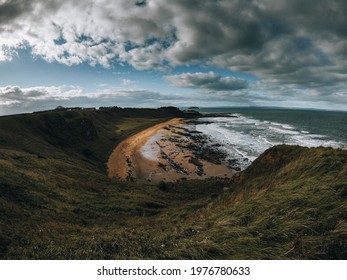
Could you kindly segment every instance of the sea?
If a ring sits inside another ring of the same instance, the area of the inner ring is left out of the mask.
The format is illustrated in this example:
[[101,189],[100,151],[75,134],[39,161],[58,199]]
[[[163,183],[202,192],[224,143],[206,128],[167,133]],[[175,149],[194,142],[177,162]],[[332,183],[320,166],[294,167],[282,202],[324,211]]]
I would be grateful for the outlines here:
[[283,144],[304,146],[309,147],[318,147],[320,146],[347,149],[347,112],[312,110],[282,109],[261,108],[205,108],[198,111],[203,114],[214,113],[224,114],[216,117],[207,117],[201,118],[190,128],[204,134],[210,140],[211,145],[218,143],[221,149],[227,154],[229,159],[238,161],[243,170],[255,159],[267,149],[275,145]]

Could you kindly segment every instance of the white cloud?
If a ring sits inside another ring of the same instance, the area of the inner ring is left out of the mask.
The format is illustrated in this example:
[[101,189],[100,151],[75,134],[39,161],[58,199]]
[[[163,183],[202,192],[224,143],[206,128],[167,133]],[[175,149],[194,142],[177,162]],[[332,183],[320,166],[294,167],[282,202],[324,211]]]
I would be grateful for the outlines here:
[[136,82],[132,80],[128,79],[122,79],[121,81],[122,85],[127,86],[135,84]]
[[57,87],[53,86],[49,87],[33,87],[23,88],[16,86],[8,86],[4,87],[0,87],[0,114],[12,114],[26,112],[31,112],[39,110],[53,109],[58,106],[61,105],[65,107],[88,107],[111,106],[140,106],[144,104],[151,104],[151,108],[161,101],[159,100],[167,100],[171,97],[156,92],[140,89],[105,88],[103,88],[93,92],[84,91],[82,88],[73,86],[63,86]]
[[[347,92],[344,87],[338,86],[334,86],[334,94],[324,94],[319,90],[282,86],[263,81],[250,84],[247,89],[239,90],[219,91],[195,93],[187,95],[183,93],[179,94],[167,94],[141,89],[107,88],[103,87],[98,90],[92,92],[84,91],[82,88],[73,86],[47,87],[33,87],[23,88],[15,86],[0,87],[0,115],[38,111],[57,108],[57,106],[72,107],[89,107],[112,106],[143,107],[157,107],[170,105],[177,106],[243,106],[247,105],[280,106],[307,107],[307,104],[311,104],[313,108],[320,108],[345,110],[344,106],[347,102]],[[201,73],[205,75],[199,74],[200,82],[209,78],[213,81],[214,75],[210,73]],[[191,84],[187,84],[187,80],[176,80],[183,86],[193,86],[197,85],[196,80]],[[327,91],[328,87],[322,90]]]
[[65,86],[61,86],[57,87],[56,86],[46,87],[34,87],[22,88],[18,86],[8,86],[4,87],[0,87],[0,100],[3,101],[10,100],[14,100],[18,102],[52,99],[58,100],[62,99],[63,100],[82,95],[82,89],[78,87],[69,86],[69,87]]
[[139,70],[155,69],[164,70],[162,71],[168,70],[168,67],[163,64],[163,49],[162,45],[158,43],[155,43],[148,46],[137,48],[132,49],[128,51],[123,50],[123,51],[119,53],[119,57],[120,61],[127,62],[135,68]]

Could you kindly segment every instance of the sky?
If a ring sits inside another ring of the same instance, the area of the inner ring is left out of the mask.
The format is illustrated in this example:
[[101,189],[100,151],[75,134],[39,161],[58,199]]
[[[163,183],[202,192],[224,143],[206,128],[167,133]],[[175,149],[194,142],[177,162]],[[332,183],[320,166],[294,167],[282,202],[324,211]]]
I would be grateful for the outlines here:
[[98,107],[102,106],[147,107],[174,106],[185,107],[265,106],[340,110],[347,110],[347,0],[174,0],[0,0],[0,115],[21,113],[52,109],[58,106],[71,107]]

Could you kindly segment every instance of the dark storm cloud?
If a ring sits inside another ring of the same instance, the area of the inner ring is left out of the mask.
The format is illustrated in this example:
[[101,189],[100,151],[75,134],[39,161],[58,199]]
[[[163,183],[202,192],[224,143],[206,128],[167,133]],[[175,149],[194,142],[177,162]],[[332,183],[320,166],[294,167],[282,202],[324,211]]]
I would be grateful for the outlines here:
[[[172,59],[182,63],[190,62],[197,59],[208,59],[212,58],[216,55],[233,52],[240,50],[247,52],[252,51],[257,48],[261,48],[271,34],[266,29],[263,25],[263,13],[258,10],[255,6],[249,5],[249,1],[177,1],[175,5],[180,14],[179,18],[181,22],[182,26],[178,25],[178,36],[180,39],[173,48],[173,54],[175,55]],[[184,44],[185,48],[181,48]]]
[[[0,23],[8,24],[14,21],[22,16],[25,17],[25,20],[33,20],[32,14],[36,8],[40,7],[48,14],[55,11],[61,6],[64,1],[54,0],[0,0]],[[36,16],[41,17],[44,15],[42,14]],[[65,1],[68,2],[72,2],[76,0]],[[27,22],[25,23],[31,23]]]
[[28,13],[32,8],[31,1],[14,0],[0,1],[0,23],[8,23],[21,15],[25,13]]
[[288,26],[292,26],[292,33],[296,33],[302,29],[307,31],[312,35],[316,35],[320,37],[326,35],[325,32],[346,38],[347,34],[346,26],[347,22],[345,15],[347,8],[347,2],[343,0],[334,0],[330,1],[320,0],[313,0],[299,1],[301,0],[285,1],[281,0],[274,4],[275,1],[263,1],[266,5],[267,13],[275,18],[279,21]]
[[[325,82],[314,69],[319,68],[319,72],[333,82],[336,75],[333,65],[341,65],[346,58],[347,43],[346,36],[347,16],[346,1],[285,1],[281,0],[271,1],[219,1],[211,7],[212,1],[206,1],[201,5],[184,5],[184,1],[178,2],[182,5],[181,10],[186,12],[185,19],[186,28],[177,33],[179,39],[168,53],[172,61],[178,64],[195,62],[204,59],[215,65],[226,67],[233,70],[252,72],[264,78],[270,78],[279,82],[299,84],[308,83],[320,84]],[[343,65],[342,70],[347,70]]]
[[166,76],[165,79],[169,81],[173,85],[177,87],[194,88],[205,90],[214,91],[233,91],[247,88],[248,84],[245,80],[233,77],[223,77],[213,72],[207,73],[186,73]]

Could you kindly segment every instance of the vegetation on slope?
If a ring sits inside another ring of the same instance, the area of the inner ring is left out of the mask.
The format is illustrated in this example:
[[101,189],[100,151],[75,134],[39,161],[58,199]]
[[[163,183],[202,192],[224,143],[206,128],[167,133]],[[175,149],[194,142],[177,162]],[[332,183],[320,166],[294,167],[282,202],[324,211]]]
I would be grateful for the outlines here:
[[201,231],[191,239],[183,239],[195,248],[204,248],[204,252],[212,250],[217,257],[226,258],[251,259],[347,259],[347,249],[347,151],[337,150],[326,148],[305,148],[297,146],[277,146],[268,150],[255,161],[248,169],[232,179],[230,183],[230,189],[200,212],[192,221],[191,228]]
[[278,146],[267,151],[246,170],[230,180],[183,181],[175,183],[149,184],[125,183],[107,177],[104,163],[114,147],[120,140],[137,131],[160,121],[182,114],[171,110],[154,110],[116,109],[111,110],[88,110],[58,111],[0,118],[0,258],[6,259],[222,259],[347,259],[346,239],[347,151],[324,148],[305,148],[294,146]]

